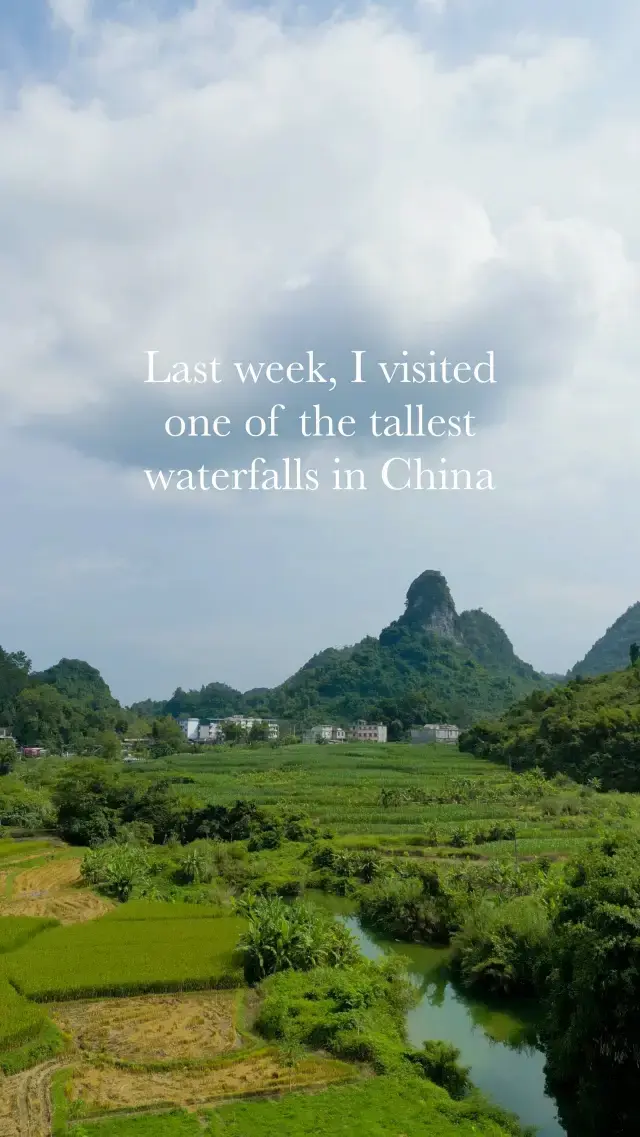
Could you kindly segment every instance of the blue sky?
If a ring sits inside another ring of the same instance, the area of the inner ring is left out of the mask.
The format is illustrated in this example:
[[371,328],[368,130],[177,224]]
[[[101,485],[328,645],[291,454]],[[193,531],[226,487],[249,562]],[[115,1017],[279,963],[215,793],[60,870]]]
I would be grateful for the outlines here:
[[[195,5],[31,0],[2,6],[0,52],[6,70],[0,100],[0,329],[4,353],[0,379],[0,524],[12,551],[0,582],[0,644],[26,650],[39,668],[64,655],[89,659],[125,702],[219,679],[243,688],[280,682],[316,651],[375,633],[401,610],[407,586],[426,567],[445,572],[459,608],[481,606],[501,621],[520,655],[544,670],[566,670],[637,596],[634,517],[639,467],[636,445],[640,149],[637,142],[636,5],[627,0],[598,5],[546,0],[425,0],[397,5],[243,6],[208,0]],[[322,409],[358,418],[358,439],[304,441],[296,417],[315,402],[306,388],[257,387],[251,394],[227,377],[220,388],[150,389],[144,385],[144,350],[157,349],[162,360],[295,359],[312,347],[341,377]],[[207,465],[239,467],[261,452],[276,464],[287,454],[322,472],[320,493],[151,493],[142,470]],[[400,389],[375,379],[355,393],[345,380],[354,348],[367,349],[369,359],[424,358],[429,349],[460,361],[495,350],[498,381],[494,388]],[[392,493],[380,483],[380,466],[393,455],[493,470],[496,488],[492,493]],[[474,414],[477,437],[444,441],[372,440],[365,427],[372,410],[387,414],[422,399],[430,414]],[[230,439],[169,439],[163,427],[168,415],[227,414],[235,427]],[[278,438],[256,444],[237,425],[278,402],[286,405]],[[326,488],[334,458],[365,470],[368,492],[337,495]]]

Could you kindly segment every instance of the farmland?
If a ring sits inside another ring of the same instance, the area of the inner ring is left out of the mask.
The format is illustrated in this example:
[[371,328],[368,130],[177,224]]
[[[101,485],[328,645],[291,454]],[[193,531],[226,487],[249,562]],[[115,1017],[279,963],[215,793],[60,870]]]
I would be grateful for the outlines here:
[[6,973],[18,991],[30,999],[45,1001],[150,992],[238,986],[242,983],[242,973],[235,951],[244,922],[234,918],[181,920],[178,935],[171,920],[114,921],[107,918],[77,925],[51,929],[6,957]]
[[136,1063],[206,1059],[236,1048],[242,1043],[238,1030],[238,1001],[243,992],[229,991],[216,991],[187,995],[177,994],[61,1003],[50,1008],[50,1015],[63,1032],[72,1037],[82,1053],[107,1054],[120,1060]]
[[[498,984],[502,994],[531,997],[532,953],[548,934],[547,896],[556,896],[566,862],[596,838],[615,831],[631,838],[640,831],[639,799],[531,771],[521,775],[445,746],[349,746],[223,747],[135,766],[72,764],[62,769],[67,825],[101,826],[107,800],[113,836],[94,841],[93,850],[55,840],[0,841],[0,1056],[0,1137],[71,1136],[80,1123],[92,1137],[259,1137],[275,1131],[289,1137],[340,1133],[446,1137],[521,1135],[521,1127],[476,1098],[453,1099],[436,1079],[464,1077],[452,1056],[422,1057],[402,1039],[401,1021],[414,996],[389,993],[399,981],[356,956],[342,924],[338,938],[294,901],[307,894],[317,911],[343,900],[393,953],[407,940],[410,965],[431,990],[420,954],[432,942],[477,1000]],[[494,1038],[492,1010],[476,1001],[472,1027]],[[433,1037],[426,999],[418,1044]],[[527,1026],[501,1010],[515,1036]],[[429,1075],[416,1076],[418,1058]]]
[[183,786],[185,795],[194,792],[226,805],[241,797],[268,807],[296,810],[310,815],[318,825],[330,827],[346,847],[378,846],[389,852],[449,845],[457,833],[458,848],[475,847],[484,856],[513,856],[513,837],[482,842],[482,847],[475,846],[474,835],[500,821],[513,823],[520,854],[571,854],[606,829],[623,827],[640,832],[640,796],[627,794],[595,795],[571,785],[563,791],[548,783],[545,795],[527,802],[520,779],[501,765],[475,759],[448,746],[374,745],[320,746],[290,746],[283,750],[220,748],[194,755],[182,755],[139,768],[139,777],[149,772],[188,775],[195,784]]

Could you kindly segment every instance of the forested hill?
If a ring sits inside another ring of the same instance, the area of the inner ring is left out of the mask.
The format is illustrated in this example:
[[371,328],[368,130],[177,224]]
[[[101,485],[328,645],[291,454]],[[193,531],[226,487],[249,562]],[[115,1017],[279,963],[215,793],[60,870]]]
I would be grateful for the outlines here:
[[563,773],[582,784],[596,779],[603,789],[640,791],[640,751],[638,744],[640,729],[640,666],[627,664],[626,670],[595,677],[577,677],[547,692],[535,692],[514,705],[499,720],[478,722],[460,738],[460,748],[477,756],[507,763],[515,770],[539,766],[548,774]]
[[380,719],[401,729],[420,721],[453,721],[465,726],[484,714],[498,714],[525,693],[550,683],[516,656],[506,633],[492,617],[480,609],[457,614],[447,582],[440,572],[427,570],[409,586],[403,613],[377,636],[368,636],[352,647],[328,648],[314,656],[295,674],[276,688],[242,693],[218,682],[187,692],[178,689],[167,703],[139,703],[133,709],[140,713],[191,715],[205,719],[241,713],[268,715],[303,724],[326,717],[336,721],[352,721],[360,717]]
[[69,749],[80,754],[101,752],[117,743],[116,733],[135,732],[135,717],[121,707],[96,669],[82,660],[63,659],[45,671],[38,673],[32,672],[30,661],[23,652],[8,652],[0,648],[0,726],[8,729],[22,746],[43,746],[56,753]]
[[629,662],[629,646],[635,642],[640,643],[640,601],[631,606],[610,626],[602,637],[593,645],[584,658],[571,669],[570,676],[594,676],[626,668]]

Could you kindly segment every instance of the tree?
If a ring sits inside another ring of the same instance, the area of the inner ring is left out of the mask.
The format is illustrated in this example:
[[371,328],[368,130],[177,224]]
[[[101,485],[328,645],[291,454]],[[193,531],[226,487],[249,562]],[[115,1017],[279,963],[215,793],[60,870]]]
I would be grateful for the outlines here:
[[163,757],[180,751],[184,747],[185,737],[178,723],[170,716],[165,716],[153,721],[151,732],[153,743],[153,752],[156,757]]
[[148,858],[144,850],[138,846],[127,844],[104,845],[98,849],[93,849],[85,855],[81,868],[82,878],[105,894],[123,902],[128,900],[135,888],[142,889],[148,881],[150,867]]
[[98,737],[98,753],[101,758],[108,761],[112,761],[120,757],[121,749],[121,744],[117,734],[113,731],[103,731]]
[[269,727],[267,722],[258,720],[253,722],[249,732],[248,739],[250,743],[265,742],[269,741]]
[[0,775],[6,775],[11,773],[14,769],[19,759],[19,753],[13,741],[9,739],[0,739]]
[[242,724],[229,721],[223,721],[221,725],[222,734],[225,742],[232,744],[237,744],[246,740],[246,731]]
[[640,658],[640,647],[637,642],[633,642],[630,646],[629,650],[629,654],[631,666],[635,666]]

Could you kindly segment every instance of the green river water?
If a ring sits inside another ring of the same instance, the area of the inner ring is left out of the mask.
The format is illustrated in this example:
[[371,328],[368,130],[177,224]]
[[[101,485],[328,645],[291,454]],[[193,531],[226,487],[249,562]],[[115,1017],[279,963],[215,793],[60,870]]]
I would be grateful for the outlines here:
[[459,1048],[461,1064],[469,1067],[472,1080],[488,1097],[519,1116],[524,1124],[537,1127],[538,1137],[565,1137],[566,1130],[558,1123],[555,1102],[545,1093],[544,1055],[526,1039],[531,1027],[531,1015],[514,1004],[504,1008],[474,999],[454,986],[447,968],[448,950],[384,939],[364,928],[354,914],[352,903],[347,899],[324,893],[306,894],[309,900],[339,916],[355,935],[365,956],[375,959],[391,949],[408,959],[409,971],[421,994],[420,1003],[408,1014],[407,1025],[408,1040],[419,1047],[425,1039],[442,1039]]

